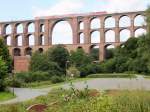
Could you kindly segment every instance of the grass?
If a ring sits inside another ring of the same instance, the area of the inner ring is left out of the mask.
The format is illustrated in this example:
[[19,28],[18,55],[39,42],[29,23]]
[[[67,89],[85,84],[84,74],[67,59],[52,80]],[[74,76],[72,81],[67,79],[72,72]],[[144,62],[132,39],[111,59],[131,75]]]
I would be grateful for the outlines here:
[[27,83],[23,85],[23,87],[30,88],[38,89],[52,87],[58,87],[64,84],[72,82],[76,82],[89,80],[92,78],[74,78],[76,79],[67,80],[64,82],[54,84],[50,81],[43,81],[39,82]]
[[[111,90],[103,92],[101,91],[99,92],[98,90],[99,95],[95,96],[92,96],[89,94],[96,90],[73,91],[72,89],[68,90],[60,89],[55,89],[57,90],[52,90],[49,94],[45,96],[41,96],[33,100],[31,100],[27,102],[20,103],[8,105],[4,105],[0,106],[0,112],[26,112],[26,108],[34,104],[43,104],[48,105],[48,110],[44,112],[150,112],[150,92],[146,91],[123,91]],[[68,98],[68,100],[65,99]]]
[[8,92],[0,92],[0,102],[8,100],[15,98],[15,97],[12,93]]
[[91,78],[136,78],[136,74],[130,74],[118,73],[115,73],[111,74],[92,74],[86,77]]

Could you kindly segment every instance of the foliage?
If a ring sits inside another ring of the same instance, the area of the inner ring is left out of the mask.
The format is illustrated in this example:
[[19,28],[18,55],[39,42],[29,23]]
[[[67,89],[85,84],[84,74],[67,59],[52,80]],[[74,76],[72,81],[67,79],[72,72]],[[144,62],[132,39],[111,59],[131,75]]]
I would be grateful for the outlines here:
[[71,64],[75,65],[75,67],[79,68],[86,65],[91,63],[91,59],[90,56],[85,53],[83,49],[77,49],[76,51],[72,51],[70,57]]
[[48,57],[47,56],[48,60],[48,61],[52,61],[57,63],[58,64],[60,68],[65,69],[66,65],[65,67],[67,61],[69,60],[69,54],[68,50],[63,47],[64,46],[58,45],[54,47],[49,49],[47,53]]
[[1,56],[0,58],[0,91],[3,91],[4,90],[6,85],[5,86],[4,80],[8,72],[7,66],[4,60],[3,61]]
[[67,76],[72,77],[77,77],[75,78],[80,77],[80,72],[77,68],[73,66],[74,67],[69,67],[69,69],[67,71]]
[[55,84],[57,83],[64,82],[66,80],[62,77],[58,76],[54,75],[56,76],[52,76],[51,78],[51,82]]
[[42,53],[36,52],[35,52],[31,58],[30,66],[30,70],[33,72],[40,71],[44,72],[48,72],[50,76],[51,74],[51,76],[55,75],[62,76],[60,75],[64,74],[62,70],[62,68],[60,68],[60,67],[57,63],[52,61],[53,60],[48,60],[48,59],[47,55]]
[[11,73],[12,67],[12,62],[11,58],[9,54],[9,51],[3,40],[3,39],[0,38],[0,58],[1,56],[3,61],[4,60],[6,64],[6,65],[8,68],[7,67],[9,73],[10,71]]

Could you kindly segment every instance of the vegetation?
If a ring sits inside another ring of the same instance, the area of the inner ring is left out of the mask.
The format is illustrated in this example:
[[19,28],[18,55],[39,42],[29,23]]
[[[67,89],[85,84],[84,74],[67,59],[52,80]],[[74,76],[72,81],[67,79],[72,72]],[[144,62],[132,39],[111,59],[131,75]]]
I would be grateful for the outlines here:
[[0,92],[0,102],[3,101],[9,100],[15,98],[15,97],[12,93],[8,92]]
[[72,88],[69,90],[60,89],[54,90],[51,92],[46,96],[41,96],[33,100],[27,102],[15,104],[8,105],[4,105],[0,106],[0,112],[26,112],[27,107],[31,106],[33,104],[43,104],[48,105],[48,109],[44,112],[88,112],[86,111],[91,112],[149,112],[150,110],[150,96],[149,92],[141,91],[121,91],[111,90],[103,92],[101,91],[93,90],[89,90],[87,87],[83,90],[77,90],[73,88]]

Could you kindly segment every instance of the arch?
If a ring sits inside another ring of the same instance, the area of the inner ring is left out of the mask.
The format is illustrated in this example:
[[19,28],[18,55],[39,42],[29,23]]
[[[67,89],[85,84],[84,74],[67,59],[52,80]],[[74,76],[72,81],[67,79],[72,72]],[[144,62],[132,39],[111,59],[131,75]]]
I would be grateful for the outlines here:
[[21,56],[21,50],[18,48],[14,48],[13,53],[14,56]]
[[99,18],[95,18],[91,20],[91,29],[95,29],[100,28],[101,24],[100,23],[100,19]]
[[7,34],[11,34],[12,32],[12,28],[10,24],[6,25],[5,26],[5,33]]
[[120,33],[120,42],[124,42],[128,40],[130,38],[131,34],[130,30],[124,29],[125,30],[121,30]]
[[146,30],[142,28],[138,28],[140,29],[135,30],[135,37],[142,36],[140,35],[146,34]]
[[17,26],[17,32],[16,30],[17,34],[22,33],[23,33],[23,25],[21,24],[17,24],[16,28]]
[[115,47],[115,46],[111,44],[107,44],[106,46],[105,44],[105,59],[109,59],[113,57],[114,56],[114,52],[113,51]]
[[6,38],[5,36],[5,43],[7,46],[11,46],[11,38],[12,40],[11,36],[7,36]]
[[60,21],[59,21],[55,23],[53,28],[52,31],[53,31],[52,34],[52,43],[53,45],[58,44],[73,44],[73,39],[72,28],[68,21],[62,21],[64,20]]
[[30,46],[34,46],[35,44],[35,39],[34,35],[29,35],[28,38],[28,45]]
[[100,43],[100,32],[99,31],[95,31],[91,33],[91,43]]
[[99,45],[94,45],[96,44],[90,46],[90,57],[91,57],[93,61],[95,61],[99,60],[99,51],[100,53]]
[[16,46],[22,46],[23,42],[23,40],[22,35],[18,35],[16,38]]
[[28,33],[32,33],[35,32],[35,27],[34,22],[33,24],[32,22],[28,24]]
[[84,23],[81,21],[79,24],[80,30],[83,30],[84,28]]
[[45,45],[45,39],[44,35],[41,35],[39,41],[39,45]]
[[115,19],[112,17],[106,17],[104,22],[105,26],[105,28],[111,28],[115,27]]
[[119,20],[119,27],[127,27],[131,26],[131,19],[127,16],[126,15],[122,16]]
[[41,54],[42,53],[44,52],[43,48],[39,48],[38,50]]
[[32,48],[29,47],[25,49],[25,55],[30,55],[31,57],[32,53]]
[[44,32],[45,28],[45,26],[46,25],[42,24],[40,26],[40,32]]
[[105,42],[115,42],[115,32],[113,30],[109,30],[105,32]]
[[146,25],[145,18],[145,17],[141,15],[137,15],[136,17],[135,15],[134,22],[134,26],[141,26]]
[[83,44],[84,44],[84,33],[80,33],[79,38],[80,38],[80,42],[78,43]]

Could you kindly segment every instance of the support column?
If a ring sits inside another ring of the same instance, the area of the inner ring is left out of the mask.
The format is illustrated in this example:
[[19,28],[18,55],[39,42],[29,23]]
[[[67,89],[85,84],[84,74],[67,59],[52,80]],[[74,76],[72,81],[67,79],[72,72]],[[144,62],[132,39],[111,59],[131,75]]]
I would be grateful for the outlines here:
[[39,22],[40,24],[39,20],[35,20],[35,31],[34,35],[35,41],[35,46],[38,46],[39,44],[39,40],[40,34],[39,36],[40,32],[40,27],[39,29],[40,25]]
[[16,38],[15,40],[16,36],[15,38],[16,34],[16,28],[15,24],[11,24],[11,29],[12,27],[11,32],[11,46],[14,47],[15,47],[15,46],[16,40],[15,42]]
[[49,21],[47,20],[45,20],[44,25],[44,37],[45,41],[44,39],[45,45],[47,45],[48,47],[49,43]]
[[130,16],[131,22],[130,31],[131,37],[135,37],[134,26],[134,15],[132,15]]
[[119,17],[117,16],[113,17],[115,18],[115,41],[116,43],[120,43],[120,38],[119,25]]
[[105,22],[104,24],[105,20],[105,17],[101,17],[100,20],[101,20],[101,24],[100,35],[100,43],[105,43]]
[[71,22],[72,26],[72,30],[73,36],[73,44],[78,44],[78,37],[79,39],[78,30],[79,26],[77,25],[79,25],[78,20],[75,16],[72,20],[72,24]]
[[28,45],[27,40],[28,36],[27,38],[28,34],[28,28],[27,23],[23,23],[23,33],[22,42],[22,46],[27,46]]
[[99,47],[100,51],[99,49],[99,59],[101,62],[105,60],[105,48],[104,44],[100,44]]
[[49,44],[51,47],[52,43],[52,37],[53,27],[53,23],[51,22],[49,22]]
[[90,39],[91,41],[90,30],[90,23],[89,18],[85,17],[87,18],[84,18],[84,30],[85,40],[85,44],[90,44],[91,43]]

